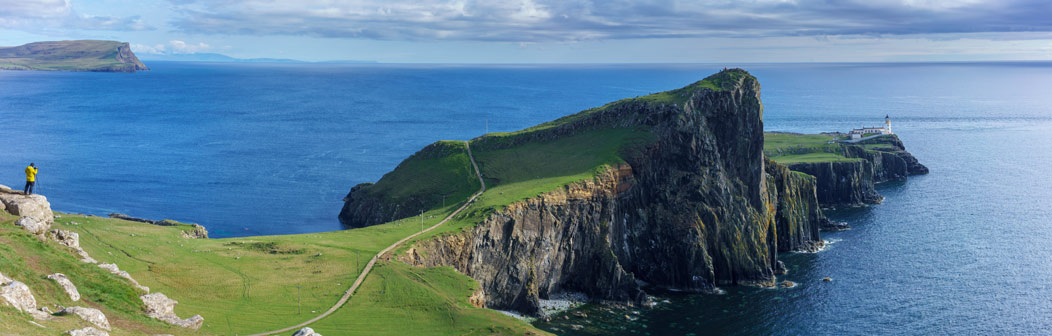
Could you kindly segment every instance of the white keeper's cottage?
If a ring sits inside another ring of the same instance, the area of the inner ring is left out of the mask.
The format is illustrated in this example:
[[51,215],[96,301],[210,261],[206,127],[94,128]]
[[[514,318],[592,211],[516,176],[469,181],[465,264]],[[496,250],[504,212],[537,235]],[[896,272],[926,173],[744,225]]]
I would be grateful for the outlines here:
[[864,127],[857,129],[851,130],[848,134],[852,140],[860,139],[866,134],[893,134],[891,128],[890,116],[886,115],[885,119],[885,123],[883,127]]

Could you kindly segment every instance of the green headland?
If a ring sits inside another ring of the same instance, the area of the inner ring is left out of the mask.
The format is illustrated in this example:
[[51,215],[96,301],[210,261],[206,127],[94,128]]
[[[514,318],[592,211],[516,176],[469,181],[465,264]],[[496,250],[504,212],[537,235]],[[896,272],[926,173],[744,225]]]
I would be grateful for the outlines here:
[[113,41],[91,40],[75,40],[73,41],[59,41],[37,42],[14,47],[0,47],[0,70],[24,70],[69,71],[118,72],[133,72],[148,69],[132,52],[128,43]]

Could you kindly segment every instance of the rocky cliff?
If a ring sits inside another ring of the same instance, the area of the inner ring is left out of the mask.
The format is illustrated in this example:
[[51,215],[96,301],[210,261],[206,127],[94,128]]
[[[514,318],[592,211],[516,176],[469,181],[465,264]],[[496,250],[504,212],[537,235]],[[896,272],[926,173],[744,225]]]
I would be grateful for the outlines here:
[[74,40],[70,41],[56,41],[36,42],[14,47],[0,47],[0,70],[37,70],[60,71],[128,72],[149,70],[133,53],[128,43],[113,41],[89,40]]
[[593,179],[581,181],[495,209],[467,231],[419,242],[401,259],[414,264],[428,266],[450,265],[481,283],[487,307],[537,313],[540,299],[562,291],[584,292],[594,299],[638,303],[645,301],[644,285],[708,293],[723,285],[773,286],[779,252],[813,248],[821,243],[817,230],[824,218],[819,208],[814,179],[765,159],[762,152],[764,138],[759,82],[741,69],[722,72],[682,89],[610,104],[508,136],[473,139],[472,148],[477,151],[498,150],[601,128],[642,127],[654,135],[653,140],[622,151],[623,164],[602,168]]
[[851,161],[795,163],[789,165],[789,169],[815,176],[817,183],[817,192],[820,203],[825,206],[854,206],[879,203],[883,198],[874,189],[874,183],[898,180],[905,180],[909,175],[926,174],[929,170],[907,151],[899,138],[894,134],[871,138],[855,144],[843,144],[844,157],[856,159]]

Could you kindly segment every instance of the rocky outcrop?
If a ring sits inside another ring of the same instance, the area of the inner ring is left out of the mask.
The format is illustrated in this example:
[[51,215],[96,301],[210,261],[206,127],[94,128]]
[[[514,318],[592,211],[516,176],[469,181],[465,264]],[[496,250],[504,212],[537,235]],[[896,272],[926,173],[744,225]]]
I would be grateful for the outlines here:
[[49,224],[39,219],[32,217],[21,217],[13,223],[17,226],[23,227],[25,230],[34,235],[42,237],[50,228]]
[[110,273],[118,276],[124,278],[129,281],[137,288],[145,292],[149,293],[150,289],[147,287],[142,285],[129,274],[128,272],[120,270],[116,264],[108,263],[110,264],[99,264],[98,266],[103,269],[109,271]]
[[181,234],[183,238],[190,239],[208,239],[208,232],[205,227],[195,223],[196,224],[191,224],[191,229],[187,231],[182,231]]
[[180,319],[174,312],[174,307],[178,302],[169,298],[161,293],[152,293],[140,296],[140,298],[143,302],[145,307],[145,311],[148,316],[176,326],[193,329],[195,330],[200,328],[204,320],[199,314],[186,319]]
[[21,311],[29,314],[36,319],[47,319],[50,317],[48,314],[37,309],[37,303],[28,286],[21,282],[12,280],[3,276],[4,283],[0,285],[0,298],[7,304]]
[[65,333],[71,336],[109,336],[108,332],[99,330],[93,327],[87,327],[79,329],[70,330]]
[[134,217],[119,213],[110,213],[108,216],[111,218],[150,224],[161,226],[175,226],[180,224],[179,222],[168,219],[158,220],[153,220],[135,217]]
[[28,217],[33,218],[49,226],[54,223],[54,215],[50,207],[50,204],[44,196],[38,194],[28,195],[23,195],[20,193],[0,192],[0,201],[4,204],[6,212],[22,217]]
[[82,262],[91,263],[96,263],[98,262],[79,246],[79,235],[78,233],[66,230],[53,229],[49,231],[49,237],[60,244],[69,248],[76,252]]
[[308,327],[304,327],[293,334],[293,336],[322,336],[322,334],[316,333],[312,328]]
[[81,297],[75,285],[69,280],[67,276],[61,273],[53,273],[55,274],[48,275],[47,278],[53,280],[60,285],[70,298],[70,300],[75,301],[79,301]]
[[625,151],[625,163],[599,173],[597,177],[497,209],[467,231],[419,242],[400,259],[424,266],[449,265],[480,282],[487,307],[538,314],[539,300],[560,292],[581,292],[596,300],[641,303],[646,300],[641,284],[699,292],[712,292],[722,285],[774,286],[778,252],[805,249],[821,244],[817,230],[823,219],[813,188],[816,181],[765,161],[763,154],[763,125],[758,82],[742,70],[730,70],[711,77],[723,87],[719,91],[699,84],[668,94],[685,98],[682,103],[627,100],[565,118],[556,126],[512,136],[473,139],[473,151],[495,150],[528,142],[544,141],[590,129],[628,127],[649,129],[656,140]]
[[789,165],[790,169],[811,175],[816,178],[818,198],[821,204],[831,207],[840,206],[854,206],[879,203],[884,198],[875,191],[874,184],[888,181],[905,180],[909,175],[926,174],[929,170],[907,151],[899,138],[894,134],[876,137],[854,144],[843,144],[844,156],[854,160],[846,161],[806,163],[794,163]]
[[96,326],[105,330],[111,330],[110,325],[105,315],[98,309],[82,307],[67,307],[57,313],[59,315],[75,315],[84,320]]

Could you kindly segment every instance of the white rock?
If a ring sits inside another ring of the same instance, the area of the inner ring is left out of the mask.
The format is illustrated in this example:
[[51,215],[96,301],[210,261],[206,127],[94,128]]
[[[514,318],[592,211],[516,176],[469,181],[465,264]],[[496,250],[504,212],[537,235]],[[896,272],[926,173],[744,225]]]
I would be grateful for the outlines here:
[[110,325],[105,315],[99,310],[94,308],[78,307],[67,307],[58,313],[60,315],[75,315],[86,321],[91,323],[98,327],[107,330],[111,330]]
[[11,281],[0,287],[0,295],[6,303],[16,308],[21,311],[26,312],[35,311],[37,307],[35,299],[27,285],[18,281]]
[[75,249],[80,249],[79,240],[79,234],[71,231],[58,229],[54,229],[49,231],[49,237],[57,242],[62,245]]
[[27,313],[37,319],[49,319],[49,315],[37,309],[37,303],[28,286],[21,282],[17,281],[11,281],[0,287],[0,297],[3,301],[19,310]]
[[12,282],[13,280],[5,276],[1,273],[0,274],[0,285],[5,285],[8,283]]
[[323,336],[320,334],[315,332],[312,328],[308,327],[304,327],[293,334],[293,336]]
[[200,328],[204,320],[199,314],[186,319],[180,319],[174,312],[174,307],[178,302],[169,298],[162,293],[152,293],[140,296],[146,308],[145,311],[147,316],[178,326],[186,328],[195,329]]
[[49,237],[53,240],[64,246],[66,246],[74,250],[81,258],[81,262],[92,263],[98,263],[95,259],[91,258],[89,254],[80,247],[79,242],[79,234],[75,232],[57,229],[53,229],[49,231]]
[[23,227],[24,229],[32,234],[40,236],[47,232],[50,228],[50,225],[45,222],[34,217],[26,217],[24,216],[15,221],[15,225]]
[[87,327],[85,328],[72,330],[65,332],[72,336],[110,336],[106,331],[99,330],[93,327]]
[[79,301],[80,297],[79,292],[76,287],[64,274],[60,273],[56,273],[47,276],[47,278],[56,281],[63,289],[69,296],[72,301]]
[[109,263],[111,264],[99,264],[98,266],[110,272],[111,273],[126,279],[130,281],[133,285],[142,290],[148,293],[150,292],[149,288],[138,283],[128,272],[120,270],[116,264]]
[[18,194],[4,193],[0,193],[0,203],[4,203],[7,212],[17,216],[35,218],[49,226],[54,223],[54,215],[50,207],[50,204],[44,196],[35,194],[27,196]]

